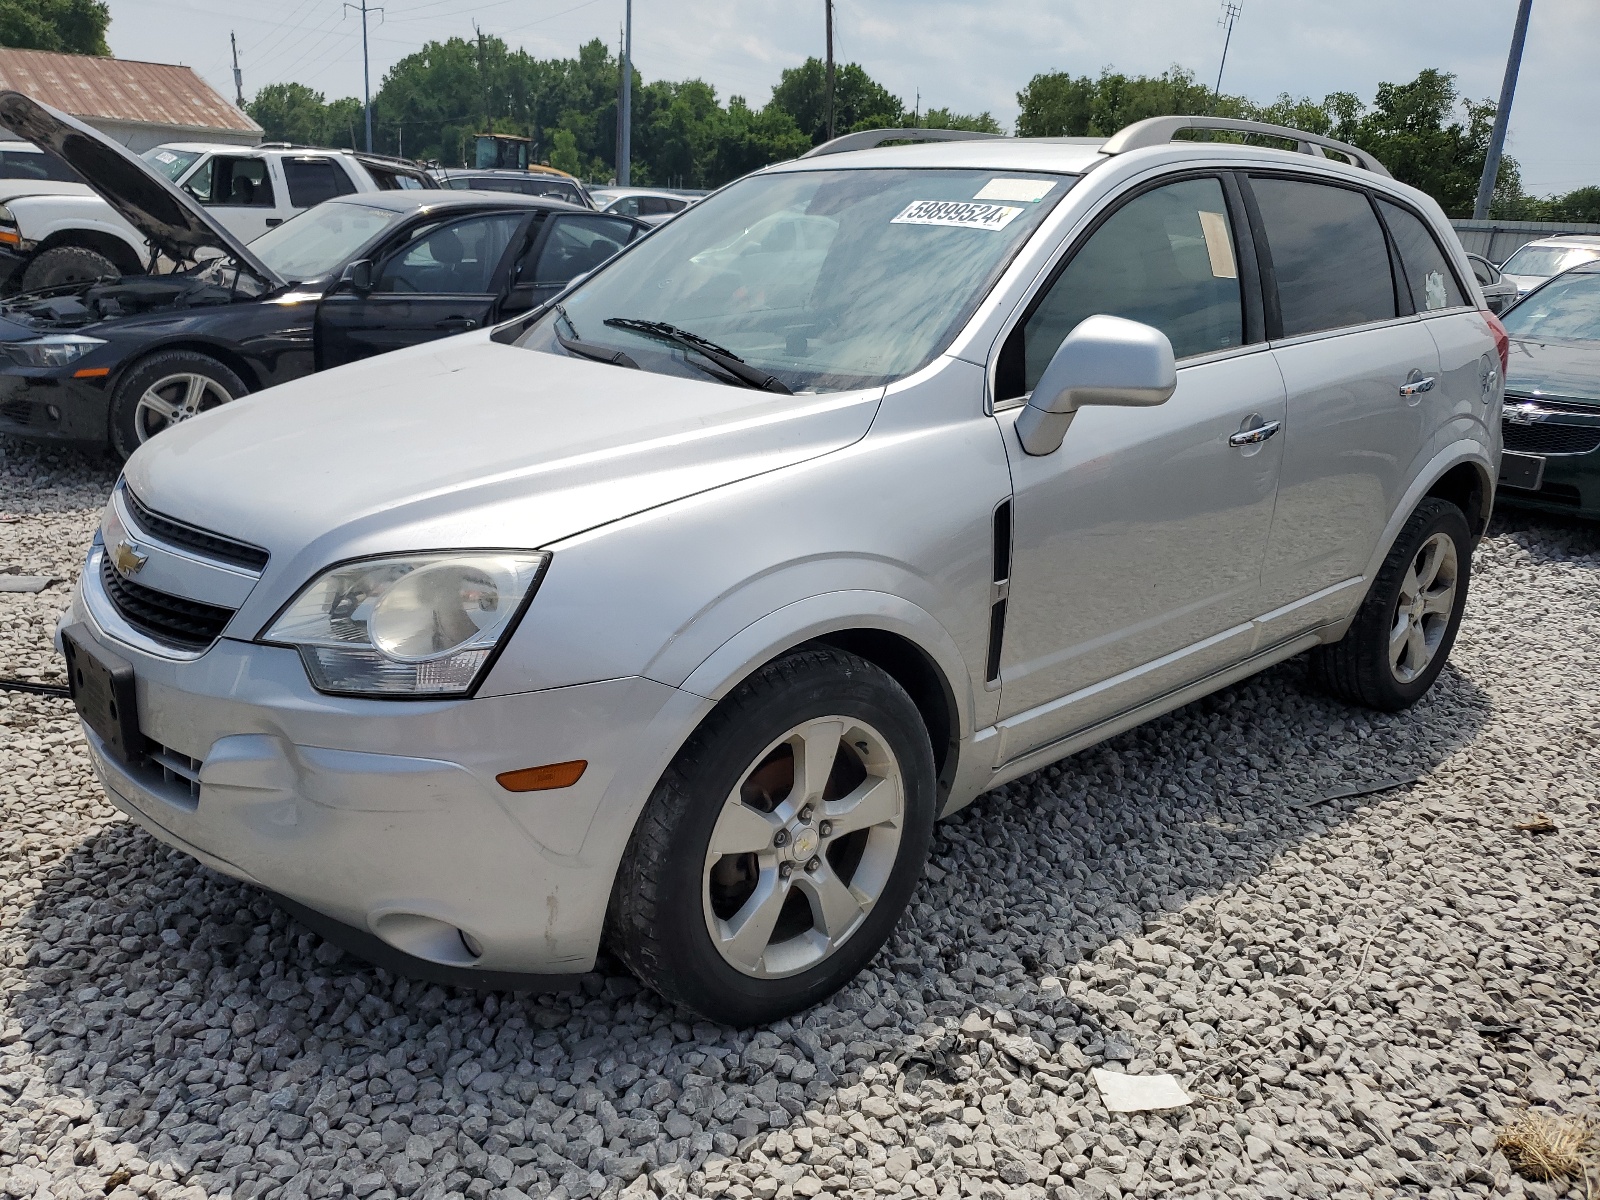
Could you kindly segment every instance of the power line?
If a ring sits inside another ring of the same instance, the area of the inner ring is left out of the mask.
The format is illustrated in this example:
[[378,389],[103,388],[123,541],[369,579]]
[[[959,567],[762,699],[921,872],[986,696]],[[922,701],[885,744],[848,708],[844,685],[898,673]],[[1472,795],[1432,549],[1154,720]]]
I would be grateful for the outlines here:
[[1225,38],[1213,98],[1213,108],[1220,97],[1220,87],[1234,25],[1242,11],[1242,0],[1224,0],[1222,17],[1218,23],[1225,25]]

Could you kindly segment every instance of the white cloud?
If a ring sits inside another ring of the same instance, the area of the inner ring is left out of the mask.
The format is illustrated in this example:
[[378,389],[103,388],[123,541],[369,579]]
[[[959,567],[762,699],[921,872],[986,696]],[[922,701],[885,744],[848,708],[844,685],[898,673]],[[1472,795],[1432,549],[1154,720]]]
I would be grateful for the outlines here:
[[[1016,92],[1036,73],[1055,70],[1094,74],[1107,65],[1129,73],[1158,72],[1175,63],[1213,82],[1223,41],[1218,0],[1011,0],[1006,5],[955,0],[840,0],[836,5],[838,50],[911,103],[920,90],[923,105],[992,111],[1007,126],[1016,117]],[[1269,100],[1281,92],[1318,97],[1342,89],[1370,100],[1379,81],[1406,81],[1428,66],[1456,73],[1463,93],[1476,99],[1497,97],[1515,9],[1514,0],[1246,0],[1228,57],[1223,89]],[[238,31],[247,95],[265,83],[297,79],[332,95],[360,95],[359,21],[342,16],[340,0],[112,0],[112,48],[123,57],[188,62],[229,95],[228,32]],[[704,78],[724,97],[738,93],[761,104],[783,68],[823,49],[822,0],[634,0],[635,59],[646,78]],[[1593,117],[1600,105],[1600,7],[1591,0],[1541,0],[1535,5],[1508,144],[1531,191],[1543,193],[1600,182],[1600,148]],[[392,63],[432,38],[471,36],[473,24],[541,56],[571,54],[580,42],[596,36],[616,45],[623,0],[389,0],[385,22],[372,28],[373,88]]]

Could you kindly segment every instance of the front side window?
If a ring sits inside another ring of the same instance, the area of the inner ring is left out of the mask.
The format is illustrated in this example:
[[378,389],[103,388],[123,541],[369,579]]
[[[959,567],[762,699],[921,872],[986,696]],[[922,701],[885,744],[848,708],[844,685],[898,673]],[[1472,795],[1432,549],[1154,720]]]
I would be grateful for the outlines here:
[[1076,177],[1052,174],[954,169],[830,169],[778,171],[750,176],[682,212],[576,287],[563,301],[563,312],[539,320],[520,341],[523,347],[566,354],[559,337],[623,351],[643,369],[704,378],[703,359],[648,334],[606,323],[611,320],[660,322],[717,344],[795,391],[829,391],[881,385],[916,371],[940,354]]
[[292,207],[308,208],[336,196],[354,193],[356,188],[346,172],[329,157],[306,157],[281,159]]
[[1587,269],[1567,274],[1544,285],[1503,315],[1502,320],[1507,331],[1514,337],[1537,340],[1546,339],[1600,341],[1600,270]]
[[212,206],[245,207],[275,207],[275,201],[270,177],[265,159],[224,156],[214,156],[207,161],[183,185],[200,203]]
[[1395,318],[1397,313],[1391,267],[1382,228],[1364,191],[1292,179],[1254,176],[1251,181],[1271,251],[1284,338]]
[[1416,312],[1428,312],[1465,305],[1467,301],[1453,271],[1438,242],[1421,218],[1409,210],[1380,197],[1379,205],[1397,249]]
[[467,218],[431,228],[405,245],[385,262],[378,274],[374,292],[405,294],[489,294],[496,269],[523,218],[520,214],[497,214]]
[[1156,327],[1168,336],[1179,359],[1240,346],[1244,340],[1243,308],[1234,238],[1223,187],[1215,177],[1174,182],[1143,193],[1121,205],[1079,248],[1002,351],[996,398],[1009,399],[1031,392],[1064,338],[1084,319],[1097,313],[1118,316]]
[[82,179],[71,167],[53,155],[32,149],[25,150],[0,150],[0,179],[42,180],[81,183]]

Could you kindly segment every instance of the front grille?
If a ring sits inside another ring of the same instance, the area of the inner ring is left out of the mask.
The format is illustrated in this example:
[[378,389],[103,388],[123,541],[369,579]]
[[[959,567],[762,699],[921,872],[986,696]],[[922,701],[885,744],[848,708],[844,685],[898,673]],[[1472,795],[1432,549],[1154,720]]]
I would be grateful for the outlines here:
[[259,572],[268,564],[268,551],[243,542],[210,532],[155,512],[147,507],[125,486],[123,493],[133,517],[142,530],[153,538],[173,546],[189,550],[206,557],[221,560]]
[[32,425],[39,410],[30,402],[23,400],[13,400],[0,404],[0,414],[7,420],[17,425],[26,426]]
[[1510,451],[1538,454],[1586,454],[1600,448],[1600,426],[1567,424],[1545,421],[1525,425],[1505,419],[1502,423],[1504,448]]
[[234,610],[177,597],[138,584],[124,578],[115,570],[108,555],[102,553],[100,568],[101,583],[107,596],[122,618],[136,629],[155,640],[179,649],[189,651],[206,649],[218,638],[233,615]]

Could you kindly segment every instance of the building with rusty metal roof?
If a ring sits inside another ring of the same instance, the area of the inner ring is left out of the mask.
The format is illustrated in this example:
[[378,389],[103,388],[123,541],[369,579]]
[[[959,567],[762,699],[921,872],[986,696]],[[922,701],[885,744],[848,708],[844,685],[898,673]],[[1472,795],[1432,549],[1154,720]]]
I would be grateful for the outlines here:
[[26,49],[0,48],[0,90],[16,90],[81,120],[138,152],[169,141],[197,141],[252,145],[261,141],[263,130],[243,110],[230,103],[187,66]]

